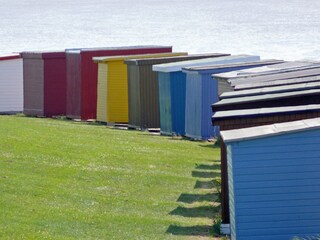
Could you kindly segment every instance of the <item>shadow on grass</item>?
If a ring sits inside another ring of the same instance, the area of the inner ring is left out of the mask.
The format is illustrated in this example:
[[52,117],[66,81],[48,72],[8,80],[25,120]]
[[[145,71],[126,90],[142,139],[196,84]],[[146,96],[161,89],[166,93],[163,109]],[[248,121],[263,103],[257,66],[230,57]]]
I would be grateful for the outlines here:
[[213,189],[215,186],[214,182],[212,180],[208,181],[203,181],[197,180],[194,187],[196,189]]
[[176,215],[185,217],[200,218],[208,218],[213,219],[219,211],[219,207],[217,206],[203,206],[190,208],[186,207],[182,207],[180,206],[178,207],[169,213],[171,215]]
[[210,143],[212,144],[199,144],[200,147],[206,148],[217,149],[221,147],[217,144]]
[[220,166],[216,165],[202,164],[196,164],[196,169],[203,170],[216,170],[220,169]]
[[166,233],[174,235],[187,236],[203,236],[203,237],[212,235],[211,234],[212,228],[212,226],[205,225],[189,226],[184,226],[170,225],[166,232]]
[[190,203],[201,202],[212,202],[217,199],[217,195],[213,193],[201,194],[188,194],[185,193],[181,194],[177,201],[178,202]]
[[[199,218],[205,219],[206,223],[212,221],[212,225],[179,226],[173,224],[169,226],[166,232],[168,234],[186,236],[195,236],[202,237],[219,236],[218,223],[215,229],[214,224],[219,217],[220,213],[220,204],[212,204],[218,201],[218,194],[214,193],[213,189],[216,187],[214,179],[220,177],[220,161],[216,160],[208,160],[209,164],[196,164],[195,170],[191,172],[193,177],[200,178],[204,178],[200,180],[197,179],[195,184],[194,189],[198,189],[197,192],[199,193],[182,193],[176,202],[180,202],[181,206],[179,206],[170,212],[169,211],[169,215],[178,216],[189,218]],[[199,222],[195,222],[196,224]]]
[[220,175],[220,173],[213,172],[203,171],[192,171],[192,177],[203,178],[212,178],[219,177]]

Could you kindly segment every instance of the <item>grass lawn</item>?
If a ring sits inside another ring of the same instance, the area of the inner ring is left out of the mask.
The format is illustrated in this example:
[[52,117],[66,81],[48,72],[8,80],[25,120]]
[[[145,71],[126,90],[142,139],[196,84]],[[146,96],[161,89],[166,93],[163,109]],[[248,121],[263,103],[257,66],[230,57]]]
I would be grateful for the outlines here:
[[220,169],[219,160],[219,149],[206,142],[196,142],[174,139],[170,137],[157,136],[142,132],[112,129],[101,125],[51,119],[30,118],[18,116],[0,116],[0,239],[205,239],[214,239],[213,223],[219,216],[219,206],[215,201],[217,197],[211,180],[219,175]]

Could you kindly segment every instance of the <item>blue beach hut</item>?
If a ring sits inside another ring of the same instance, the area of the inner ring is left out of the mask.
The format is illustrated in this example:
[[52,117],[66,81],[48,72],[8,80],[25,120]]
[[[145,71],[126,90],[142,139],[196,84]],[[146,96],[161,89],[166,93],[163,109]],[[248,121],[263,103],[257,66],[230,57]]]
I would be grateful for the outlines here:
[[160,122],[160,130],[161,134],[168,135],[174,133],[178,135],[185,135],[185,113],[186,91],[186,75],[181,69],[185,67],[192,67],[219,64],[242,62],[246,59],[248,61],[256,61],[261,60],[259,56],[242,55],[234,56],[228,56],[220,57],[217,54],[217,57],[198,60],[185,61],[172,63],[161,64],[153,66],[153,71],[158,72],[159,96]]
[[193,67],[183,68],[183,72],[186,73],[186,94],[185,117],[185,134],[186,136],[194,139],[205,140],[210,138],[219,136],[219,128],[211,125],[211,117],[212,113],[210,104],[218,101],[218,84],[215,78],[210,75],[215,74],[244,69],[260,67],[261,66],[277,64],[284,61],[278,60],[248,61],[248,57],[244,56],[242,59],[243,62],[235,63],[220,64],[211,66],[199,67]]
[[221,131],[221,135],[227,147],[228,180],[229,192],[231,239],[244,240],[275,240],[292,239],[296,236],[305,239],[310,236],[318,235],[320,230],[320,166],[319,162],[320,156],[320,118],[309,119],[263,126],[226,131]]

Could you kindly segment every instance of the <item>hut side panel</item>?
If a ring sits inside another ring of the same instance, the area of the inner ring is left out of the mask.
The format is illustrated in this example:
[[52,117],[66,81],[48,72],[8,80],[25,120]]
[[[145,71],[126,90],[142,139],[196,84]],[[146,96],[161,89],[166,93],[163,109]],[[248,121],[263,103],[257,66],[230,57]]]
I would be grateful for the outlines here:
[[67,63],[67,103],[66,116],[72,118],[76,118],[80,119],[81,117],[81,56],[80,54],[68,53],[68,51],[66,55]]
[[23,85],[24,91],[24,111],[23,109],[24,114],[34,116],[44,116],[44,74],[43,76],[44,68],[44,63],[42,59],[38,58],[25,58],[23,61],[23,77],[24,81]]
[[158,72],[159,95],[159,99],[160,117],[160,128],[161,134],[167,135],[171,135],[172,134],[171,107],[170,83],[170,73],[168,73]]
[[97,101],[97,96],[98,74],[98,65],[92,61],[92,56],[102,56],[98,53],[93,55],[92,52],[83,52],[81,55],[81,73],[82,77],[81,86],[82,92],[81,97],[81,101],[82,119],[96,119]]
[[23,67],[22,65],[23,63],[21,58],[17,58],[15,59],[1,60],[0,63],[0,112],[23,112]]
[[108,74],[107,105],[107,122],[113,122],[128,123],[128,93],[127,76],[127,72],[126,65],[121,61],[112,61],[108,63]]
[[141,112],[140,105],[141,107],[140,96],[140,83],[139,79],[140,77],[139,68],[137,65],[129,64],[128,66],[127,64],[128,76],[128,110],[129,126],[134,127],[139,127],[142,125],[141,122]]
[[[230,190],[235,194],[230,194],[230,203],[234,208],[236,214],[231,214],[231,223],[235,224],[232,228],[232,235],[236,236],[237,240],[245,240],[270,239],[274,240],[291,239],[296,236],[301,237],[305,237],[318,234],[320,227],[320,187],[318,183],[320,179],[319,175],[320,167],[319,161],[320,153],[318,146],[320,143],[320,129],[294,133],[290,133],[276,136],[231,143],[232,153],[232,157],[228,157],[229,167],[232,172],[231,185]],[[304,139],[304,141],[296,141],[299,139]]]
[[[234,174],[233,169],[232,148],[231,146],[227,146],[229,147],[225,150],[227,154],[226,157],[225,162],[226,166],[225,166],[228,170],[228,175],[226,183],[221,181],[221,184],[225,185],[224,189],[228,189],[228,191],[223,191],[223,187],[221,190],[222,198],[222,200],[227,200],[229,201],[225,204],[221,205],[222,209],[222,214],[226,211],[222,208],[228,208],[228,213],[230,210],[230,216],[224,216],[222,217],[227,217],[227,223],[230,223],[231,238],[233,239],[237,239],[236,230],[235,228],[236,226],[235,218],[236,214],[235,204],[234,200],[235,198],[234,187],[234,182],[233,178]],[[227,198],[223,199],[224,194],[228,194]],[[231,159],[228,162],[227,159]],[[230,221],[231,218],[231,223]]]
[[201,100],[202,104],[201,106],[202,110],[201,123],[201,133],[202,139],[206,139],[219,136],[219,127],[213,127],[210,120],[212,115],[211,106],[210,102],[217,102],[218,100],[218,96],[217,94],[218,90],[218,85],[216,80],[212,80],[210,76],[210,74],[206,74],[202,75],[202,93]]
[[[201,95],[202,91],[201,76],[200,74],[187,74],[186,78],[186,93],[187,95],[186,100],[185,124],[186,136],[191,138],[200,139],[201,139],[201,136],[199,136],[201,131],[201,118],[202,112]],[[188,94],[190,92],[192,92],[192,94]]]
[[55,115],[66,115],[66,58],[53,58],[51,59],[46,59],[44,62],[44,76],[45,80],[44,89],[44,116],[51,117]]
[[140,88],[140,92],[141,116],[141,126],[144,128],[160,128],[160,122],[159,117],[160,119],[159,106],[159,100],[158,102],[159,97],[158,92],[157,73],[152,71],[152,67],[147,65],[143,65],[145,66],[140,66],[140,75],[141,81]]
[[185,135],[185,116],[186,84],[186,75],[184,72],[178,71],[180,72],[172,72],[171,75],[170,87],[171,89],[170,94],[171,92],[171,106],[172,126],[172,132],[178,135]]
[[[106,64],[101,64],[98,69],[98,76],[97,99],[97,120],[103,122],[107,122],[107,87],[108,69],[108,65]],[[102,81],[100,80],[104,79],[104,81]]]

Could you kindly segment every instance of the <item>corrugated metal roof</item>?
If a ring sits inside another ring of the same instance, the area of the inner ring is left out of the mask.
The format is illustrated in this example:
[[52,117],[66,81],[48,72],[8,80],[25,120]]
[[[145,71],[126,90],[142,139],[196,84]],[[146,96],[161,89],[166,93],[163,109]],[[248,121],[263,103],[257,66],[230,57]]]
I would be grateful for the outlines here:
[[220,106],[233,104],[260,101],[272,99],[277,99],[289,97],[293,96],[297,96],[310,95],[316,93],[320,93],[320,89],[313,89],[311,90],[297,91],[281,93],[269,94],[259,95],[255,96],[241,97],[225,99],[221,100],[213,105],[214,106]]
[[242,67],[254,65],[259,64],[274,64],[281,63],[284,61],[282,60],[269,59],[265,60],[262,60],[246,62],[233,63],[229,63],[213,65],[204,66],[194,67],[185,67],[184,66],[183,71],[201,71],[218,69],[223,68],[227,68]]
[[320,62],[302,61],[293,61],[291,62],[285,62],[273,65],[254,68],[246,70],[242,70],[234,71],[226,73],[217,74],[214,76],[221,78],[227,79],[248,78],[256,76],[266,75],[284,72],[299,70],[308,69],[320,66]]
[[245,128],[233,130],[225,131],[221,131],[221,135],[225,143],[230,142],[241,141],[259,138],[263,138],[277,135],[281,135],[290,133],[303,131],[315,129],[320,129],[320,118],[315,118],[311,119],[289,122],[281,123],[249,128]]
[[217,57],[197,60],[185,61],[180,62],[170,63],[155,65],[153,67],[153,71],[166,72],[175,72],[180,71],[185,67],[192,67],[209,65],[214,64],[221,64],[229,62],[232,63],[233,61],[235,62],[239,62],[239,59],[245,58],[249,61],[256,61],[260,60],[260,56],[245,55],[241,55],[227,56],[219,57],[219,54],[217,54]]
[[230,92],[226,92],[220,95],[220,99],[224,99],[237,97],[248,96],[259,95],[271,93],[287,92],[300,90],[315,89],[320,88],[320,81],[318,82],[304,83],[288,85],[272,87],[259,88],[255,89],[236,91]]
[[253,109],[238,110],[220,111],[216,112],[212,117],[214,119],[225,118],[229,118],[245,116],[265,115],[277,113],[296,112],[318,110],[320,111],[320,104],[313,104],[311,105],[294,106],[284,107],[263,108]]
[[295,78],[283,80],[276,80],[264,82],[255,82],[243,84],[241,84],[234,86],[235,91],[236,90],[247,89],[251,89],[272,86],[279,86],[297,84],[302,83],[315,82],[320,81],[320,74],[319,76],[315,76],[305,77]]
[[[156,53],[152,54],[146,54],[128,55],[117,56],[99,57],[93,57],[93,61],[97,63],[101,63],[111,61],[122,61],[125,59],[129,59],[133,58],[135,59],[141,57],[145,57],[146,55],[151,58],[158,56],[159,56],[159,53]],[[170,53],[161,53],[161,56],[181,56],[179,55],[184,54],[186,53],[181,53],[177,52],[178,53],[172,53],[168,52]]]

